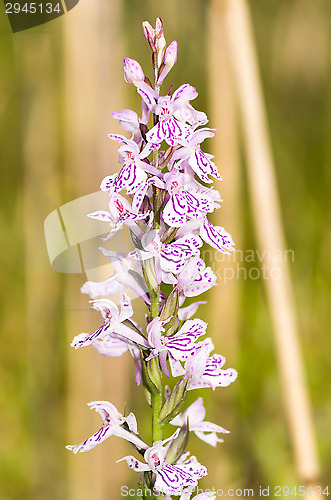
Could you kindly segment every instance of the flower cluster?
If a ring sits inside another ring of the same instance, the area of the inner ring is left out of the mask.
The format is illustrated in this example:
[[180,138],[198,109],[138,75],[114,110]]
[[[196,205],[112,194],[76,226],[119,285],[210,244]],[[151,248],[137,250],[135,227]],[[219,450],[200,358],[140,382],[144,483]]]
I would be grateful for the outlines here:
[[[155,29],[147,22],[143,22],[143,31],[153,54],[154,86],[148,79],[137,61],[126,58],[124,62],[124,75],[126,82],[134,84],[142,100],[142,117],[128,108],[111,114],[131,137],[111,133],[108,138],[118,142],[120,171],[103,179],[100,189],[109,193],[109,211],[96,211],[88,217],[110,223],[108,240],[125,225],[131,233],[134,249],[128,254],[121,254],[103,248],[99,249],[113,262],[114,274],[103,282],[86,282],[81,291],[90,295],[93,308],[100,311],[104,323],[93,333],[81,333],[74,338],[72,345],[76,349],[90,345],[104,356],[119,356],[128,351],[134,359],[136,384],[144,384],[152,412],[152,442],[150,446],[139,437],[135,415],[122,416],[110,402],[100,401],[89,403],[90,407],[101,414],[103,426],[83,443],[66,447],[75,453],[88,451],[113,434],[128,440],[142,457],[143,462],[130,455],[123,458],[131,469],[143,473],[145,486],[163,494],[163,498],[169,499],[172,494],[184,500],[189,499],[199,479],[207,474],[207,469],[185,450],[189,432],[212,446],[223,440],[217,434],[229,432],[220,426],[205,420],[205,410],[201,396],[180,414],[188,391],[200,388],[226,387],[236,379],[237,373],[233,368],[223,369],[225,358],[219,354],[212,354],[214,347],[211,338],[205,338],[207,325],[202,319],[191,319],[203,301],[197,301],[185,306],[186,299],[197,296],[216,285],[216,277],[200,256],[200,250],[204,242],[224,254],[234,250],[234,244],[230,234],[222,227],[212,225],[207,216],[220,206],[221,196],[211,185],[213,179],[222,179],[211,157],[200,148],[204,140],[214,136],[205,113],[196,110],[191,103],[197,96],[197,89],[186,83],[173,92],[171,86],[166,95],[160,95],[160,86],[177,60],[177,41],[166,46],[161,19],[157,19]],[[129,288],[140,296],[147,308],[146,325],[142,327],[132,319],[133,311],[130,298],[124,291]],[[163,431],[168,423],[178,428],[170,437],[164,440]],[[164,376],[169,377],[177,379],[172,390],[162,384]],[[108,297],[122,291],[120,309]],[[198,498],[202,500],[208,497],[204,494]]]

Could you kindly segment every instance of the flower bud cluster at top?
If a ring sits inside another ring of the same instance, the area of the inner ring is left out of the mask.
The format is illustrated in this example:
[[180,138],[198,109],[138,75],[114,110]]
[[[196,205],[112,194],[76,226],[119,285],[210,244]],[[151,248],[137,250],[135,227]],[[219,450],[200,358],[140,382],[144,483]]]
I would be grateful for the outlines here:
[[[235,248],[230,234],[222,227],[212,225],[207,216],[220,206],[221,196],[212,186],[212,178],[221,179],[211,155],[200,149],[203,141],[214,136],[213,129],[206,126],[208,122],[206,114],[195,109],[190,102],[198,96],[196,89],[185,83],[172,93],[172,85],[165,95],[160,95],[160,86],[177,60],[177,41],[166,44],[161,20],[157,18],[155,28],[147,22],[143,22],[143,32],[153,53],[154,88],[137,61],[128,58],[124,59],[124,80],[134,85],[142,99],[141,117],[132,110],[126,109],[111,113],[130,137],[118,134],[109,134],[110,139],[118,142],[119,160],[122,166],[119,172],[106,177],[101,184],[101,190],[109,192],[109,211],[98,211],[88,215],[92,218],[110,223],[110,231],[105,240],[109,239],[125,225],[130,231],[135,248],[128,255],[100,248],[113,264],[114,274],[102,282],[86,282],[81,291],[91,296],[93,308],[99,311],[103,317],[103,325],[92,334],[82,333],[73,338],[72,346],[76,348],[91,345],[103,356],[116,357],[128,351],[134,359],[136,384],[143,384],[151,409],[152,431],[152,443],[146,444],[139,435],[135,415],[122,416],[107,400],[89,403],[102,416],[103,426],[83,443],[66,447],[75,453],[88,451],[113,434],[128,440],[145,461],[140,461],[131,455],[124,458],[130,468],[143,473],[143,498],[149,498],[147,492],[152,487],[154,498],[160,494],[167,500],[172,495],[188,500],[201,477],[207,474],[207,469],[185,450],[190,431],[212,446],[223,441],[217,434],[229,432],[218,425],[205,420],[205,410],[201,396],[181,413],[188,391],[198,388],[226,387],[236,379],[237,373],[233,368],[223,369],[225,358],[221,355],[212,353],[214,347],[211,338],[205,338],[207,324],[200,319],[191,319],[203,301],[196,301],[185,307],[186,297],[196,297],[216,285],[216,276],[199,255],[203,242],[226,255]],[[142,298],[148,309],[145,327],[132,320],[133,311],[130,298],[123,292],[128,287]],[[178,428],[170,437],[164,440],[163,430],[168,423]],[[107,297],[122,291],[121,309]],[[178,379],[173,389],[163,385],[164,376]],[[172,287],[170,294],[165,295],[165,285]],[[195,497],[203,500],[207,495]]]

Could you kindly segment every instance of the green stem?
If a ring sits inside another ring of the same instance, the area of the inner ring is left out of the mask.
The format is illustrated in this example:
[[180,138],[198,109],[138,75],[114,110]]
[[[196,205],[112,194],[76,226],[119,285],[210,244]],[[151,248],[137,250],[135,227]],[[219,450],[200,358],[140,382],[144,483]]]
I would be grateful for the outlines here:
[[152,411],[152,439],[153,443],[159,440],[163,440],[163,427],[160,421],[159,417],[162,406],[162,387],[160,391],[161,392],[154,394],[151,395]]
[[[151,393],[152,421],[152,439],[153,443],[156,441],[163,440],[163,428],[159,417],[162,407],[162,395],[163,391],[162,382],[158,392]],[[155,289],[150,295],[151,299],[150,312],[150,319],[152,320],[159,316],[159,300],[160,290],[157,286],[157,293]],[[154,86],[155,90],[159,95],[160,88],[157,84],[158,73],[157,56],[157,51],[154,54]],[[153,166],[158,169],[158,151],[156,148],[153,152]],[[154,359],[155,365],[153,369],[158,370],[161,381],[162,379],[158,359]],[[155,229],[159,229],[159,223],[154,219],[153,228]],[[153,186],[153,191],[154,201],[156,198],[156,190]],[[163,495],[160,495],[159,499],[162,499]]]

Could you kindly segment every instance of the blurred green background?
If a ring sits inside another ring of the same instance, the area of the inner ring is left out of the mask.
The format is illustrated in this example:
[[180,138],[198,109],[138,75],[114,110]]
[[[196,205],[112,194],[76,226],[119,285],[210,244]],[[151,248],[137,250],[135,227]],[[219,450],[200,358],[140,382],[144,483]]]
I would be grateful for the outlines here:
[[[141,431],[149,425],[142,391],[134,388],[132,367],[127,359],[99,360],[97,353],[71,353],[70,343],[73,335],[98,325],[99,319],[87,311],[88,300],[80,298],[79,288],[86,279],[84,275],[69,276],[57,273],[50,268],[43,233],[43,222],[48,214],[63,204],[97,190],[102,177],[117,170],[115,145],[107,140],[107,133],[120,130],[108,111],[131,107],[140,113],[136,90],[123,82],[122,57],[137,58],[150,76],[150,54],[141,30],[141,21],[162,17],[168,44],[175,38],[179,44],[178,62],[164,85],[190,83],[200,92],[193,106],[217,117],[216,103],[210,100],[211,68],[219,62],[210,60],[210,10],[213,2],[198,0],[168,0],[167,5],[135,0],[82,0],[69,14],[42,26],[13,35],[2,4],[0,23],[0,83],[1,247],[0,452],[0,500],[75,500],[120,498],[120,484],[135,485],[137,477],[112,460],[131,452],[116,439],[103,445],[103,449],[73,457],[63,446],[83,440],[99,425],[98,416],[90,415],[85,403],[94,399],[106,399],[137,412]],[[294,253],[294,261],[289,263],[293,282],[300,335],[322,470],[318,483],[331,488],[330,305],[331,206],[330,202],[331,126],[330,48],[331,3],[326,0],[249,0],[268,120],[287,245]],[[215,451],[192,437],[189,447],[210,470],[210,476],[202,481],[203,488],[251,488],[301,485],[294,463],[293,452],[285,417],[271,321],[262,279],[243,279],[236,283],[232,307],[222,304],[222,292],[212,290],[205,296],[211,303],[198,314],[213,325],[221,324],[215,343],[219,351],[227,356],[227,366],[238,368],[239,380],[228,389],[204,392],[209,419],[232,431]],[[225,208],[219,223],[232,233],[239,249],[256,251],[257,246],[250,206],[245,157],[238,132],[239,179],[236,186],[240,200],[227,219]],[[218,167],[224,177],[224,191],[229,174],[225,163]],[[240,262],[249,271],[258,262]],[[232,324],[223,325],[223,317],[233,318]],[[224,207],[232,201],[225,195]]]

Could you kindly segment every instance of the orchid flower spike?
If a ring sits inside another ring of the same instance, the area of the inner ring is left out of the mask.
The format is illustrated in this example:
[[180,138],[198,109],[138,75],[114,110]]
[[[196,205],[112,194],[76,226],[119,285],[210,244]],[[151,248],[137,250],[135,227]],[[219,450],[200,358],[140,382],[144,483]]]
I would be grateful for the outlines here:
[[[184,83],[174,90],[172,84],[165,96],[160,93],[160,86],[177,61],[177,40],[166,45],[162,20],[157,17],[154,28],[148,21],[143,21],[143,32],[152,51],[154,89],[138,60],[124,58],[124,79],[135,86],[142,102],[141,116],[129,109],[111,112],[112,117],[119,121],[125,135],[110,133],[109,138],[118,143],[119,172],[113,171],[102,180],[100,188],[109,199],[109,210],[95,210],[89,214],[90,219],[107,222],[104,248],[98,250],[112,262],[113,274],[102,281],[87,281],[80,290],[92,299],[91,307],[101,313],[104,322],[92,333],[79,333],[70,344],[75,348],[93,346],[95,356],[119,357],[128,351],[134,360],[136,383],[142,385],[151,410],[151,440],[146,444],[138,435],[136,419],[132,412],[127,416],[121,415],[112,403],[105,401],[93,401],[88,405],[100,414],[103,422],[101,428],[86,440],[76,445],[68,445],[67,449],[75,453],[89,451],[112,435],[121,437],[128,441],[142,457],[140,461],[130,454],[122,458],[132,470],[142,473],[139,479],[145,489],[152,487],[166,500],[178,497],[182,500],[216,500],[213,493],[196,493],[195,489],[200,479],[207,474],[207,469],[185,450],[190,432],[211,446],[223,441],[220,436],[229,432],[216,424],[205,420],[206,412],[202,398],[198,397],[190,406],[184,407],[188,392],[195,389],[225,387],[236,381],[237,373],[233,368],[224,369],[225,356],[212,353],[214,346],[211,338],[204,339],[208,324],[194,316],[200,304],[207,304],[199,296],[217,284],[214,272],[203,259],[202,247],[204,243],[226,255],[234,251],[234,241],[225,228],[209,221],[210,214],[220,208],[221,196],[212,186],[213,180],[222,180],[211,154],[202,151],[202,142],[215,136],[214,129],[207,127],[208,119],[205,113],[194,108],[191,103],[199,95],[194,86]],[[125,227],[133,244],[129,253],[106,246],[116,241]],[[131,298],[144,300],[145,325],[136,323]],[[169,423],[178,428],[171,437],[164,439],[164,429]],[[175,383],[172,379],[165,390],[163,373],[170,378],[180,377]],[[197,297],[192,304],[190,297]]]

